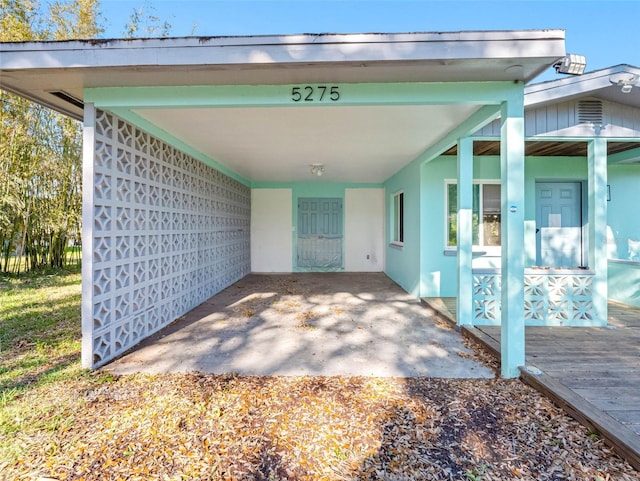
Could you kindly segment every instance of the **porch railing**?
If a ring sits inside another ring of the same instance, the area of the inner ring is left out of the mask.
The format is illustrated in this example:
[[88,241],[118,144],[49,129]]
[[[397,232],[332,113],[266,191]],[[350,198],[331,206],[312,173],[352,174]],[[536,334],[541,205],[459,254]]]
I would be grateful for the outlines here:
[[[587,270],[561,269],[526,269],[524,279],[525,325],[583,325],[593,320],[593,272]],[[501,321],[501,277],[499,269],[473,270],[473,325],[499,325]]]

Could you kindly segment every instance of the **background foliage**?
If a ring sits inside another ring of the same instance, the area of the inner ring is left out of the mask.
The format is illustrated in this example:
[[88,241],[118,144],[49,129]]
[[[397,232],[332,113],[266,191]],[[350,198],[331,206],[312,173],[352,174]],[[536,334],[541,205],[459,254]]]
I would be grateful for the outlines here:
[[[81,211],[81,163],[82,137],[80,123],[7,92],[0,91],[0,208],[0,271],[18,273],[22,270],[34,270],[44,266],[62,267],[70,260],[68,246],[79,246]],[[99,24],[99,5],[97,0],[77,0],[55,1],[43,6],[32,0],[0,0],[0,42],[22,42],[32,40],[59,40],[97,37],[102,30]]]
[[[0,89],[0,272],[17,274],[23,271],[32,271],[45,267],[64,267],[79,260],[82,198],[81,190],[82,170],[82,132],[80,123]],[[34,0],[0,0],[0,42],[22,42],[34,40],[61,40],[99,38],[103,31],[99,0],[63,0],[39,2]],[[123,36],[130,38],[138,36],[167,36],[172,26],[153,14],[153,8],[143,3],[140,7],[134,8]]]

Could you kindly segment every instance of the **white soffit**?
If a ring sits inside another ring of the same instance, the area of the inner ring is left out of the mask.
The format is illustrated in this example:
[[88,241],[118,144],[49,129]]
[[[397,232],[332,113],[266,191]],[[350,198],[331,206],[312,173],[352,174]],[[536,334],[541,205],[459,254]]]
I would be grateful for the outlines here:
[[133,112],[253,182],[288,182],[321,180],[310,173],[310,164],[321,163],[326,169],[321,181],[380,183],[384,181],[463,121],[480,107],[472,105],[383,106],[286,108],[288,107],[215,109],[140,109]]

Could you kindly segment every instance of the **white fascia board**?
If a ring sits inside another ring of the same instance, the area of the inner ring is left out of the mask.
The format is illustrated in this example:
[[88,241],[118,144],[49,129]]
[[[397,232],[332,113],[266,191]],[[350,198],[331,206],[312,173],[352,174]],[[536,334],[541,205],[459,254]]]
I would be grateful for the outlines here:
[[525,107],[529,107],[540,106],[548,103],[568,100],[574,97],[581,96],[585,96],[589,94],[612,86],[610,80],[611,76],[616,74],[625,73],[640,75],[640,68],[629,65],[619,65],[604,69],[577,76],[566,77],[561,79],[532,84],[525,87]]
[[302,64],[320,62],[375,62],[431,60],[494,59],[515,59],[528,60],[553,58],[564,55],[564,30],[528,30],[524,31],[508,31],[396,34],[295,35],[277,36],[181,38],[124,40],[82,40],[51,42],[0,43],[0,70],[63,68],[77,68],[139,66],[198,65],[235,65]]

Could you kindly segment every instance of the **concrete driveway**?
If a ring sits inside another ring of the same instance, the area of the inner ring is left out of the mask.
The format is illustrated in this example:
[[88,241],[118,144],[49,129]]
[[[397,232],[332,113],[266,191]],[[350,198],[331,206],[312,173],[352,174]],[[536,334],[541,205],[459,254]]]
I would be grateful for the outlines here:
[[102,369],[121,374],[136,372],[153,373],[198,371],[208,373],[236,373],[246,375],[346,375],[392,377],[418,377],[490,378],[495,376],[490,369],[463,356],[471,352],[462,344],[460,334],[439,323],[413,298],[382,273],[307,273],[279,275],[249,275],[197,307],[182,318],[137,346],[128,353]]

